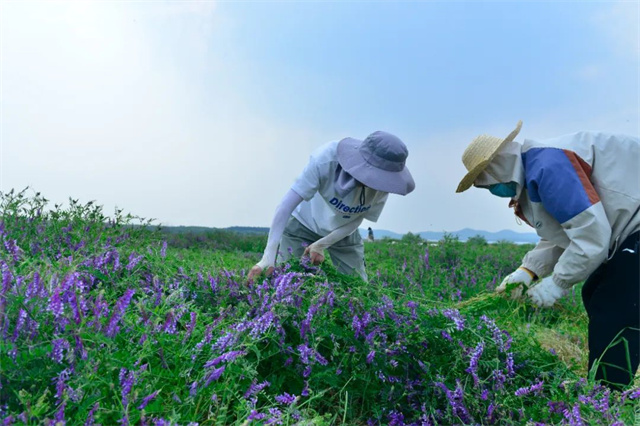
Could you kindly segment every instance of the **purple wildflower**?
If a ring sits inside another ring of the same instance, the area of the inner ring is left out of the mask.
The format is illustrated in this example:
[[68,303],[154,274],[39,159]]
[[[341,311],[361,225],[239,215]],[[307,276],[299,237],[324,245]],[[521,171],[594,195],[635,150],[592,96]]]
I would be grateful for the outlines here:
[[[609,402],[611,391],[610,389],[603,386],[597,386],[590,395],[582,395],[578,397],[579,401],[587,405],[591,406],[597,411],[603,414],[607,415],[610,410]],[[598,397],[597,392],[598,394],[600,390],[603,393]]]
[[115,308],[111,318],[107,327],[106,334],[109,337],[114,337],[119,330],[118,324],[123,317],[126,310],[131,301],[133,295],[135,291],[132,289],[128,289],[122,297],[118,301]]
[[199,381],[194,381],[190,386],[189,394],[191,397],[195,397],[197,392],[198,382]]
[[238,338],[235,334],[231,332],[227,332],[222,336],[218,338],[216,342],[212,346],[212,350],[217,351],[223,352],[228,348],[232,346],[237,342]]
[[18,262],[20,259],[20,254],[21,250],[18,246],[16,240],[12,239],[9,239],[5,238],[4,241],[4,245],[6,249],[11,255],[14,261],[14,262]]
[[78,304],[77,298],[75,290],[70,290],[65,293],[67,302],[71,309],[73,313],[75,322],[78,326],[81,323],[82,319]]
[[465,371],[472,375],[474,381],[474,385],[476,388],[479,384],[479,379],[477,374],[478,364],[480,358],[484,350],[484,346],[483,342],[479,342],[474,350],[471,355],[469,366]]
[[40,278],[39,274],[35,271],[33,278],[33,279],[28,286],[26,291],[25,294],[26,299],[25,302],[28,302],[31,298],[39,293],[41,284],[40,283]]
[[145,397],[141,403],[138,407],[138,410],[142,410],[143,409],[158,395],[159,391],[160,390],[156,390],[156,391],[149,395]]
[[64,313],[64,308],[62,300],[60,294],[59,288],[55,288],[55,289],[49,300],[48,309],[53,314],[56,319],[60,318]]
[[458,383],[454,392],[450,391],[444,383],[440,382],[435,382],[434,385],[439,388],[444,392],[447,399],[454,415],[458,416],[464,424],[471,423],[471,418],[470,414],[464,403],[464,398],[463,389],[460,385],[460,383]]
[[562,414],[567,408],[565,402],[561,401],[549,401],[547,405],[548,405],[549,413],[552,414]]
[[506,365],[507,367],[507,373],[508,377],[514,377],[515,375],[514,362],[514,354],[510,351],[507,355]]
[[519,397],[527,395],[531,393],[535,393],[539,394],[541,392],[543,384],[543,381],[539,381],[539,382],[531,386],[527,387],[522,387],[516,390],[514,394]]
[[506,377],[502,370],[498,369],[495,369],[493,373],[494,385],[494,389],[496,390],[500,390],[504,388],[504,385],[506,381]]
[[404,417],[403,413],[394,410],[388,414],[389,423],[387,424],[390,426],[404,426]]
[[62,397],[67,386],[65,382],[68,380],[70,373],[68,369],[65,369],[60,372],[55,380],[56,384],[56,398],[58,402],[62,401]]
[[65,419],[65,410],[67,402],[65,400],[59,407],[59,408],[54,417],[55,423],[53,424],[60,425],[64,425],[66,424]]
[[171,311],[167,313],[165,318],[165,322],[162,328],[165,333],[170,334],[175,334],[177,331],[177,320],[175,314]]
[[491,402],[488,407],[487,409],[487,413],[486,417],[490,424],[493,423],[493,416],[495,409],[497,405],[493,402]]
[[163,258],[165,258],[166,257],[167,243],[166,241],[163,241],[162,247],[160,252],[160,256]]
[[300,354],[300,359],[303,364],[309,364],[310,360],[310,358],[313,354],[314,351],[306,345],[302,344],[297,347],[298,351]]
[[284,405],[289,405],[293,404],[296,400],[296,396],[295,395],[291,395],[285,392],[281,395],[276,396],[275,398],[276,402],[277,402]]
[[127,370],[126,368],[122,368],[119,374],[119,378],[121,387],[121,391],[122,403],[124,407],[128,407],[128,397],[131,392],[132,388],[136,381],[136,379],[133,371]]
[[259,413],[257,410],[253,409],[247,418],[248,421],[259,420],[261,420],[265,418],[267,416],[263,413]]
[[354,337],[356,338],[360,335],[364,335],[364,327],[359,318],[356,314],[353,318],[352,321],[352,328],[354,331]]
[[197,314],[196,312],[192,311],[190,314],[190,321],[183,339],[184,343],[191,335],[196,326]]
[[18,313],[18,317],[14,331],[12,341],[16,342],[23,327],[26,321],[27,317],[27,312],[23,309],[21,308]]
[[210,368],[217,365],[221,362],[231,362],[241,356],[245,355],[247,351],[230,351],[213,359],[204,364],[204,368]]
[[367,364],[371,364],[373,362],[376,352],[373,350],[371,350],[367,356],[366,358],[366,362]]
[[276,408],[269,408],[269,413],[271,417],[266,420],[265,423],[267,425],[271,424],[275,424],[279,425],[283,424],[281,418],[282,417],[282,413],[280,409]]
[[639,388],[631,389],[627,390],[622,393],[622,396],[621,401],[623,402],[627,400],[632,400],[640,398],[640,386]]
[[244,395],[244,398],[247,399],[251,396],[258,394],[260,392],[266,387],[270,386],[270,382],[266,381],[259,383],[259,384],[254,380],[247,390]]
[[63,353],[64,349],[69,350],[70,346],[66,339],[61,338],[59,339],[55,339],[52,341],[52,345],[51,358],[58,363],[62,363],[63,357]]
[[273,311],[269,311],[254,320],[251,324],[251,329],[249,335],[254,338],[258,338],[267,331],[270,326],[274,323],[275,315]]
[[569,425],[574,426],[586,426],[581,416],[580,407],[579,403],[576,403],[570,411],[568,408],[564,410],[563,414],[566,420],[568,420]]
[[8,293],[13,277],[9,269],[9,266],[3,261],[1,262],[2,276],[2,285],[0,289],[0,295],[4,295]]
[[88,414],[86,419],[84,423],[84,426],[93,426],[95,422],[94,417],[95,413],[99,407],[99,403],[97,401],[93,406]]
[[203,387],[207,387],[210,383],[219,379],[225,370],[226,366],[223,366],[212,370],[207,376],[204,383]]
[[[498,347],[499,351],[502,352],[509,350],[511,343],[512,339],[508,332],[499,329],[495,323],[495,321],[489,318],[485,315],[482,315],[480,318],[484,323],[488,330],[492,332],[493,339]],[[505,342],[504,336],[506,336],[506,340]]]
[[309,365],[307,365],[303,371],[303,376],[304,378],[308,378],[311,374],[312,370],[312,367]]
[[464,330],[465,326],[465,322],[464,318],[460,315],[460,312],[456,309],[444,309],[442,312],[443,316],[453,321],[457,330],[461,331]]
[[134,252],[132,252],[129,257],[128,259],[128,263],[126,267],[127,271],[132,271],[143,258],[143,256],[142,255],[138,255]]

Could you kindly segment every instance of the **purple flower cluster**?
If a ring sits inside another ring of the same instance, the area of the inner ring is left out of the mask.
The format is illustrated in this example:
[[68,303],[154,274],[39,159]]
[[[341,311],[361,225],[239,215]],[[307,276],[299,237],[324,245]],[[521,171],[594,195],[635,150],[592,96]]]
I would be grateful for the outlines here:
[[479,386],[479,378],[477,373],[478,369],[478,363],[484,349],[484,342],[479,342],[474,350],[471,355],[469,366],[465,371],[470,374],[471,374],[474,382],[474,386],[477,387]]
[[454,322],[455,328],[460,331],[465,330],[465,320],[457,309],[442,309],[442,315]]
[[295,395],[291,395],[285,392],[281,395],[276,395],[275,399],[277,403],[285,405],[289,405],[293,404],[296,400],[296,396]]
[[535,393],[540,394],[542,390],[543,385],[543,381],[540,381],[536,383],[535,384],[528,387],[522,387],[518,389],[514,392],[514,395],[520,397],[533,393]]
[[137,406],[138,410],[142,410],[158,395],[159,391],[160,390],[156,390],[156,391],[145,397],[143,399],[139,406],[138,407]]
[[459,381],[454,391],[451,391],[443,382],[437,382],[433,384],[442,390],[445,395],[453,414],[461,419],[464,424],[471,423],[471,417],[469,412],[467,408],[464,403],[464,391]]
[[131,301],[132,298],[135,292],[133,289],[128,289],[123,296],[119,298],[118,303],[117,301],[116,306],[107,326],[105,333],[109,337],[114,337],[119,330],[119,323],[124,316],[124,314]]

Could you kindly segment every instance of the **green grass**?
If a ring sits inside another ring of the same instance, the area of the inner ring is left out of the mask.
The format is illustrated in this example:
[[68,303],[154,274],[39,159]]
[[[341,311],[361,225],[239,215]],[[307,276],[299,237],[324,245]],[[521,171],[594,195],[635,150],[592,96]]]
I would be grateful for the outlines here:
[[462,243],[449,235],[435,245],[416,241],[381,241],[365,244],[369,282],[340,274],[328,262],[317,268],[298,261],[279,267],[274,275],[249,285],[244,274],[259,260],[266,238],[218,232],[207,235],[170,235],[129,225],[145,221],[122,213],[107,218],[98,206],[73,203],[48,210],[46,199],[21,193],[2,194],[0,263],[2,282],[0,297],[0,416],[6,424],[191,424],[211,425],[246,424],[632,424],[639,422],[637,386],[616,394],[586,379],[587,319],[580,302],[579,288],[551,309],[539,309],[523,301],[512,301],[492,293],[496,285],[519,264],[530,245]]

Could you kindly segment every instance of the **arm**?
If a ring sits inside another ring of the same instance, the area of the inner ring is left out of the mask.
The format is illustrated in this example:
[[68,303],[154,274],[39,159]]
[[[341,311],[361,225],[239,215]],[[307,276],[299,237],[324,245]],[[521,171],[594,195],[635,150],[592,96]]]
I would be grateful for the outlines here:
[[287,222],[293,211],[302,201],[302,197],[294,191],[290,189],[285,195],[276,209],[269,232],[267,243],[262,259],[253,267],[248,276],[249,280],[260,274],[264,269],[268,269],[274,266],[278,245]]
[[307,247],[304,253],[310,255],[312,263],[316,264],[321,263],[324,259],[324,250],[345,237],[352,234],[361,224],[365,218],[370,221],[376,222],[379,217],[384,206],[388,198],[388,193],[374,192],[377,199],[370,210],[363,216],[341,227],[336,229],[326,236]]
[[570,240],[570,244],[560,257],[553,271],[553,281],[562,288],[569,288],[576,283],[584,280],[606,260],[611,234],[611,227],[607,219],[602,203],[599,202],[570,220],[562,224]]
[[324,261],[324,250],[357,230],[364,218],[360,217],[336,229],[329,234],[310,245],[306,248],[304,254],[310,256],[313,264],[318,264]]
[[564,251],[565,250],[546,240],[541,239],[535,247],[524,256],[521,266],[530,271],[538,277],[544,277],[552,273],[553,268]]

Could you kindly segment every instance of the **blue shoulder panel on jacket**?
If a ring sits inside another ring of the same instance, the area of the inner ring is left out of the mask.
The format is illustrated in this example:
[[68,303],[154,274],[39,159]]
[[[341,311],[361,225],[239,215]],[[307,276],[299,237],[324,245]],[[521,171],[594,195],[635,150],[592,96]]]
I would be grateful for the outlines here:
[[546,210],[560,223],[564,223],[590,207],[592,204],[582,180],[580,172],[570,160],[564,150],[556,148],[533,148],[522,154],[522,158],[525,171],[525,183],[531,202],[541,202]]

